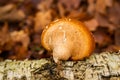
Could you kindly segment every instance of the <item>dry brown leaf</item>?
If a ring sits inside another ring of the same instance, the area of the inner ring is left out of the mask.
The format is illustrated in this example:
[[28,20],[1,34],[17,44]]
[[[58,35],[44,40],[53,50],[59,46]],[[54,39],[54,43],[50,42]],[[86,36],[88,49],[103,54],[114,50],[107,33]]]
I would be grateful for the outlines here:
[[115,45],[119,45],[120,47],[120,28],[118,29],[116,29],[115,32]]
[[108,45],[112,42],[110,36],[105,33],[105,32],[100,29],[99,30],[97,29],[94,33],[95,41],[98,45],[99,49],[100,47],[104,47]]
[[1,5],[2,4],[4,4],[10,1],[8,0],[0,0]]
[[30,42],[30,40],[28,34],[26,33],[22,30],[20,31],[14,31],[10,33],[11,38],[14,43],[17,42],[21,42],[23,47],[26,48],[27,48]]
[[86,26],[90,29],[88,30],[95,31],[99,25],[98,21],[94,18],[92,19],[91,19],[87,21],[85,21]]
[[61,17],[65,17],[66,10],[65,9],[61,3],[59,3],[57,4],[60,16]]
[[102,15],[100,14],[96,14],[95,17],[99,24],[99,26],[104,27],[106,27],[111,31],[115,30],[117,27],[110,23],[107,16]]
[[35,24],[34,29],[35,32],[39,32],[44,29],[44,27],[52,21],[52,12],[53,11],[49,10],[47,11],[43,12],[45,11],[41,12],[42,11],[37,12],[34,20],[35,20]]
[[76,9],[79,7],[81,0],[58,0],[58,2],[63,4],[65,6],[66,10],[71,11],[69,10]]
[[22,60],[30,57],[31,54],[29,53],[27,49],[22,46],[22,45],[17,44],[15,45],[14,46],[12,50],[13,54],[9,55],[8,57],[9,59]]
[[21,10],[15,10],[11,11],[10,13],[8,13],[1,15],[0,20],[1,21],[6,21],[6,20],[11,22],[14,21],[20,21],[24,19],[25,17],[25,15],[23,11]]
[[106,6],[107,8],[106,1],[104,0],[97,0],[96,2],[96,6],[95,7],[97,12],[99,12],[105,14],[106,12]]
[[10,4],[6,5],[2,7],[0,7],[0,11],[1,9],[0,14],[0,21],[7,21],[5,20],[10,21],[20,21],[24,19],[25,18],[25,14],[22,10],[18,10],[14,4]]
[[52,5],[53,1],[54,0],[41,0],[41,1],[37,6],[37,8],[41,11],[45,11],[50,9],[50,8],[53,4]]
[[39,52],[34,52],[36,51],[33,52],[32,57],[34,57],[36,59],[46,58],[50,58],[50,54],[48,53],[46,53],[48,52],[43,49],[40,49]]
[[38,45],[42,45],[41,44],[40,41],[41,43],[41,38],[40,34],[35,34],[33,37],[33,43]]
[[[88,7],[87,11],[88,9],[88,13],[89,12],[93,14],[94,14],[95,11],[101,13],[105,14],[106,12],[106,8],[108,7],[112,7],[113,3],[113,0],[88,0],[88,5],[89,3]],[[96,2],[96,3],[95,4],[95,2]]]
[[11,39],[10,34],[8,30],[8,24],[6,22],[0,31],[0,52],[2,52],[4,50],[10,50],[13,44],[12,40]]
[[10,4],[0,7],[0,16],[1,16],[7,13],[16,7],[15,6],[14,4]]
[[102,50],[105,51],[109,51],[118,52],[120,50],[120,46],[116,45],[110,45],[106,48]]
[[105,2],[108,7],[112,7],[113,5],[113,1],[115,0],[105,0]]
[[80,21],[84,21],[88,20],[92,18],[92,16],[86,12],[82,11],[72,10],[67,17],[80,20]]
[[27,33],[24,33],[26,32],[22,30],[20,31],[14,31],[10,33],[11,38],[14,44],[12,47],[12,49],[11,49],[14,54],[13,54],[7,57],[10,59],[18,59],[16,60],[28,58],[29,55],[28,50],[28,46],[30,42],[30,41],[29,37]]
[[0,31],[0,45],[4,45],[5,43],[9,41],[10,34],[9,36],[8,31],[8,26],[5,22],[5,24]]
[[88,12],[93,14],[95,11],[95,2],[94,4],[95,0],[88,0],[88,6],[87,10]]
[[119,3],[115,3],[114,6],[113,6],[110,8],[109,9],[107,15],[108,13],[109,21],[110,21],[114,24],[119,26],[120,24],[120,7]]

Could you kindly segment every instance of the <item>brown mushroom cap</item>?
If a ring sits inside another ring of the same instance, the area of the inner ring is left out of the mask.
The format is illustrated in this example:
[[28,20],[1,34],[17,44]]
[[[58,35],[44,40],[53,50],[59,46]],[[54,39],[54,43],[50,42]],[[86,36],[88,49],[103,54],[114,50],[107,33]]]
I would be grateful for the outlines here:
[[42,33],[41,40],[41,44],[42,42],[43,47],[49,51],[53,51],[52,52],[53,57],[56,63],[57,62],[60,60],[66,60],[70,59],[75,60],[80,60],[84,58],[89,56],[93,51],[95,47],[95,42],[93,36],[86,26],[82,23],[82,22],[66,18],[62,19],[59,19],[53,22],[47,26],[46,27]]

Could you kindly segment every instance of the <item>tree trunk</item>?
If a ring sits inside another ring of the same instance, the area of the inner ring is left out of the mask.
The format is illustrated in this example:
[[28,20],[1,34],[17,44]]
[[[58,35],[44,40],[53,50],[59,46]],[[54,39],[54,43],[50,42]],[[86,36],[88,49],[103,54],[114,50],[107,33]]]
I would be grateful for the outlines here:
[[34,60],[32,60],[16,61],[8,60],[0,62],[0,80],[120,80],[120,52],[116,53],[103,52],[103,53],[98,54],[94,54],[88,58],[82,61],[63,61],[62,60],[61,65],[58,65],[53,62],[52,59],[48,59]]

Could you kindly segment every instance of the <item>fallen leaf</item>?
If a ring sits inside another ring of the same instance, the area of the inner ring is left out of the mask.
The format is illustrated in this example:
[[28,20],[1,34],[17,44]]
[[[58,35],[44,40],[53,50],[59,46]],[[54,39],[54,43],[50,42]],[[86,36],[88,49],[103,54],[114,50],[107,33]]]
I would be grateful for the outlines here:
[[21,10],[17,9],[17,7],[13,4],[9,4],[7,5],[6,5],[2,7],[0,7],[0,11],[1,9],[0,14],[0,21],[4,22],[5,21],[11,21],[9,22],[16,21],[20,21],[24,19],[25,17],[25,13]]
[[119,3],[115,3],[111,8],[109,8],[107,13],[109,18],[109,21],[114,24],[116,25],[120,25],[120,9],[119,11],[120,6]]
[[57,4],[60,16],[61,17],[65,17],[66,10],[65,9],[61,3],[59,3]]
[[0,9],[0,16],[1,16],[9,12],[13,9],[15,9],[15,5],[13,4],[7,4],[9,5],[1,6]]
[[89,13],[94,14],[95,10],[95,0],[88,0],[88,6],[87,10]]
[[0,34],[0,52],[4,51],[5,50],[10,50],[12,47],[13,43],[11,39],[10,34],[8,30],[8,24],[6,22],[2,28],[1,27]]
[[96,0],[96,4],[95,8],[97,12],[104,14],[106,13],[106,6],[107,8],[106,0]]
[[66,10],[71,11],[69,10],[76,9],[79,7],[81,0],[58,0],[58,2],[63,4],[65,6]]
[[52,20],[52,12],[53,11],[49,10],[47,11],[43,12],[45,11],[41,12],[42,11],[37,12],[34,20],[35,20],[35,24],[34,29],[35,32],[39,32],[44,29],[46,25],[50,23]]
[[115,30],[115,45],[119,45],[120,47],[120,28],[119,28]]
[[117,52],[120,50],[120,46],[116,45],[110,45],[106,48],[102,50],[104,51],[108,51]]
[[22,30],[20,31],[14,31],[10,33],[11,38],[13,42],[21,42],[23,47],[26,48],[27,48],[30,42],[29,35]]
[[84,22],[89,29],[91,31],[95,31],[99,25],[98,21],[94,18],[92,19],[91,19],[87,21]]
[[109,29],[111,31],[115,30],[117,27],[110,23],[108,17],[104,15],[98,14],[96,14],[95,17],[100,27],[105,27]]
[[41,0],[39,4],[37,5],[37,9],[41,11],[46,11],[50,9],[53,4],[52,5],[53,1],[54,0]]
[[[110,36],[104,32],[104,29],[103,31],[104,27],[103,29],[97,29],[94,33],[94,35],[95,41],[99,48],[100,47],[104,47],[112,43]],[[107,33],[107,30],[106,31]]]
[[29,53],[27,48],[23,48],[25,47],[23,46],[18,43],[19,44],[16,43],[12,49],[13,54],[10,54],[8,57],[9,59],[22,60],[29,58],[30,58],[30,55],[32,54]]
[[92,17],[89,13],[82,11],[73,10],[71,11],[70,12],[67,17],[80,20],[81,21],[86,21],[92,18],[93,16]]

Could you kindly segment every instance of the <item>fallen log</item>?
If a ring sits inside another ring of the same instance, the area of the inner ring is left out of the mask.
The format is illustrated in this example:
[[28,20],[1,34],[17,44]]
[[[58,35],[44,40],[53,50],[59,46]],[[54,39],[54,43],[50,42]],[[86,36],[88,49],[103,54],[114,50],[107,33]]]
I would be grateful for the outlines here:
[[14,61],[10,60],[1,61],[0,64],[0,80],[120,80],[120,51],[116,53],[114,52],[105,52],[97,54],[98,53],[96,53],[92,55],[88,58],[82,61],[62,61],[61,66],[61,68],[58,68],[58,65],[54,63],[55,62],[51,59],[48,59],[32,60],[17,61],[13,60]]

